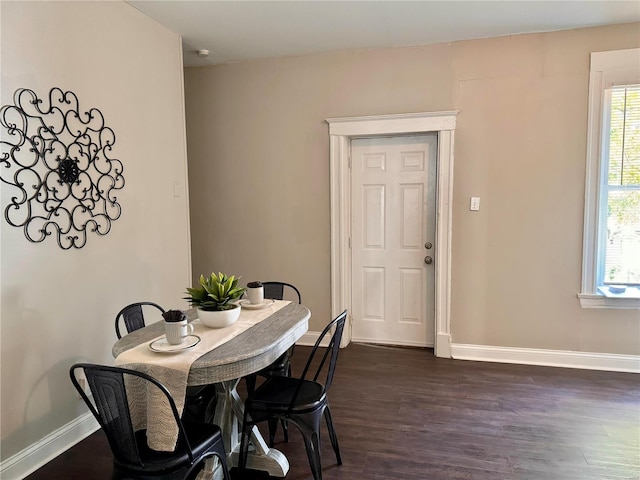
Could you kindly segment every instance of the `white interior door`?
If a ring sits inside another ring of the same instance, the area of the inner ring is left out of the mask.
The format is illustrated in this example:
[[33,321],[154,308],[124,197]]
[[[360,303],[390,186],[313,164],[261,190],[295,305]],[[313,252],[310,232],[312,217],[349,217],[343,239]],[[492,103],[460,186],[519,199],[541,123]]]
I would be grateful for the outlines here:
[[432,261],[435,248],[436,176],[437,134],[353,139],[351,143],[352,201],[352,341],[419,346],[433,346],[434,336],[435,269]]

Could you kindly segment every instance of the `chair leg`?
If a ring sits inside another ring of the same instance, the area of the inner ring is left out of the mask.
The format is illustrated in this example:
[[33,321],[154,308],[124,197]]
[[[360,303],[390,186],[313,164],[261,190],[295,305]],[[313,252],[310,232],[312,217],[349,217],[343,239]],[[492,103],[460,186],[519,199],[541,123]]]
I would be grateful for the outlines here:
[[[277,430],[277,422],[277,420],[269,421],[268,427],[269,429],[269,446],[273,448],[275,441],[275,437]],[[283,429],[284,440],[287,444],[289,440],[288,433],[288,428],[286,420],[282,419],[280,421]],[[280,376],[291,376],[291,366],[288,362],[284,368],[281,372],[276,375]],[[255,384],[255,377],[254,382]]]
[[275,438],[276,433],[278,424],[278,420],[274,418],[272,418],[268,420],[269,440],[269,446],[272,447],[274,446]]
[[[283,434],[285,443],[288,443],[289,439],[288,434],[288,428],[287,421],[283,419],[282,418],[281,422],[283,430]],[[290,349],[289,354],[289,358],[287,359],[287,363],[285,369],[285,376],[290,377],[292,372],[290,360],[290,356],[292,355],[292,349]]]
[[337,436],[334,428],[330,411],[328,404],[327,403],[324,413],[327,425],[332,446],[336,456],[337,464],[342,465],[341,455],[340,453]]
[[[276,419],[268,420],[269,438],[269,446],[274,447],[275,440],[275,436],[277,431],[278,422]],[[286,420],[282,419],[280,421],[283,429],[284,440],[287,444],[289,440],[288,433],[288,426]]]
[[230,474],[226,463],[226,453],[224,452],[224,448],[221,448],[222,452],[220,452],[217,454],[220,460],[220,464],[222,468],[223,472],[223,476],[224,480],[231,480]]
[[[269,446],[274,447],[276,433],[277,431],[278,422],[276,419],[268,420],[269,438]],[[284,439],[285,443],[288,443],[289,439],[288,434],[288,428],[287,421],[281,418],[280,422],[282,426]]]
[[245,380],[247,392],[249,396],[253,394],[255,390],[256,381],[257,379],[257,375],[255,374],[250,374],[245,377]]
[[317,432],[311,432],[310,436],[303,434],[304,441],[309,463],[311,468],[314,480],[322,480],[321,460],[319,440],[319,436]]
[[240,447],[238,463],[238,469],[242,471],[246,468],[249,447],[250,435],[252,427],[248,418],[248,414],[245,410],[242,426]]
[[294,423],[300,431],[304,440],[308,459],[312,472],[314,480],[322,480],[321,461],[320,428],[323,412],[319,409],[311,413],[289,416],[289,421]]
[[[226,453],[224,450],[224,446],[222,442],[220,442],[215,446],[214,455],[218,460],[218,464],[222,470],[224,480],[232,480],[228,468],[226,461]],[[203,472],[204,461],[195,466],[189,474],[184,480],[196,480],[201,472]],[[210,474],[205,473],[205,478],[210,478]],[[130,478],[128,475],[125,480],[129,480]],[[183,480],[182,475],[179,479]]]
[[224,446],[224,441],[223,443],[222,438],[215,446],[215,455],[219,458],[219,462],[221,467],[223,471],[223,476],[224,480],[231,480],[230,474],[228,468],[226,460],[226,454]]

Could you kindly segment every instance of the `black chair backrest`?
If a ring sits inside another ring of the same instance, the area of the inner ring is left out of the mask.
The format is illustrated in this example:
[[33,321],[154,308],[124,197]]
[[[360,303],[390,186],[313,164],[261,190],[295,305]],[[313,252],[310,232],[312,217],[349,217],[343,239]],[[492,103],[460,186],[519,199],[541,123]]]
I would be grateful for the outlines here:
[[290,409],[295,404],[298,393],[303,382],[306,378],[311,366],[323,340],[331,331],[335,327],[333,334],[313,377],[313,381],[317,381],[324,368],[327,358],[329,358],[329,363],[326,369],[327,373],[324,383],[324,392],[328,390],[332,382],[335,370],[341,340],[347,315],[347,310],[344,310],[340,315],[327,325],[317,340],[310,354],[302,374],[300,382],[291,402]]
[[264,289],[264,297],[269,299],[284,300],[290,295],[297,298],[299,305],[301,302],[301,295],[299,290],[293,285],[288,283],[282,282],[274,282],[271,281],[267,282],[262,282]]
[[125,307],[116,315],[115,324],[116,334],[119,340],[121,338],[120,325],[120,321],[121,317],[128,334],[145,326],[144,316],[142,307],[146,305],[153,306],[160,310],[161,313],[165,313],[165,310],[158,304],[151,302],[136,302]]
[[[152,377],[141,372],[122,368],[83,363],[73,364],[70,370],[70,377],[73,384],[85,402],[105,433],[115,458],[122,464],[144,466],[140,458],[133,428],[125,384],[125,374],[140,378],[143,382],[147,382],[147,389],[156,387],[165,395],[174,415],[179,431],[179,437],[185,441],[186,449],[189,459],[193,463],[193,453],[184,433],[184,428],[174,401],[171,395],[163,385]],[[83,370],[93,397],[93,403],[78,382],[77,370]]]

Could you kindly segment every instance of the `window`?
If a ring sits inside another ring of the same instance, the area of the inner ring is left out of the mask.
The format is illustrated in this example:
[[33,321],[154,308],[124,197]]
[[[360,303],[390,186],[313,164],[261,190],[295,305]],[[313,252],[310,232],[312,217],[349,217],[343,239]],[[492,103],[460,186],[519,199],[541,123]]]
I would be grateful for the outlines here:
[[600,201],[602,213],[605,217],[600,222],[601,234],[599,251],[601,259],[597,273],[597,284],[605,295],[612,289],[621,291],[626,287],[640,285],[640,85],[625,85],[605,90],[603,125],[603,151],[602,160],[603,170]]
[[588,144],[582,291],[580,295],[581,303],[584,307],[640,308],[640,49],[592,53],[591,58],[589,105],[589,123]]

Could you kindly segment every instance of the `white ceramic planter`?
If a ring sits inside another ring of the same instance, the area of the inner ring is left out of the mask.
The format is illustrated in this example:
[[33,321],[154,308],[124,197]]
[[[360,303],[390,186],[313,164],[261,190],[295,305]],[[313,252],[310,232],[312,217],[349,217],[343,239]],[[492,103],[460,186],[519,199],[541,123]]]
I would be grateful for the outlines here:
[[234,305],[234,307],[228,310],[214,311],[203,310],[199,308],[197,310],[199,318],[202,324],[210,328],[222,328],[231,325],[239,318],[241,309],[240,305]]

